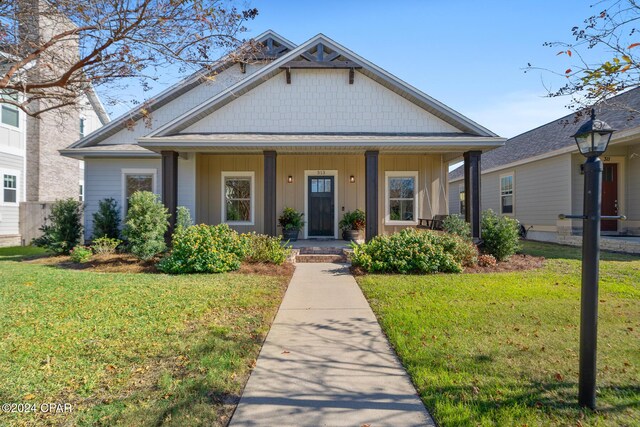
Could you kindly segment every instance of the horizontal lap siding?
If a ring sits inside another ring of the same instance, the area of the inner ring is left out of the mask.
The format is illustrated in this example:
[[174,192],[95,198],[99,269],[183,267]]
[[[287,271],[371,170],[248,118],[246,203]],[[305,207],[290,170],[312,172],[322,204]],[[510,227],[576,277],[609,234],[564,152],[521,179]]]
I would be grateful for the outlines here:
[[[0,203],[0,235],[19,235],[19,205],[8,205],[6,206]],[[0,171],[4,171],[8,170],[18,172],[18,189],[17,200],[22,202],[23,198],[22,196],[24,187],[23,157],[0,152]],[[4,176],[0,176],[0,182],[1,184]],[[0,191],[2,191],[1,186]]]
[[161,163],[159,159],[87,159],[85,162],[85,238],[91,238],[93,231],[93,215],[98,209],[99,201],[108,198],[112,198],[116,200],[120,209],[122,210],[122,169],[157,169],[156,184],[156,190],[157,194],[161,194]]

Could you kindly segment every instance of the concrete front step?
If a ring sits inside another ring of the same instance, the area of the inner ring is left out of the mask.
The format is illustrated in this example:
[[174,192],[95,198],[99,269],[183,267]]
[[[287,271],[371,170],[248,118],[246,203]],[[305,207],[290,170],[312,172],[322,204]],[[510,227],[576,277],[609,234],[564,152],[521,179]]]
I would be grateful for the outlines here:
[[347,261],[345,256],[342,254],[300,254],[296,256],[296,263],[343,263]]

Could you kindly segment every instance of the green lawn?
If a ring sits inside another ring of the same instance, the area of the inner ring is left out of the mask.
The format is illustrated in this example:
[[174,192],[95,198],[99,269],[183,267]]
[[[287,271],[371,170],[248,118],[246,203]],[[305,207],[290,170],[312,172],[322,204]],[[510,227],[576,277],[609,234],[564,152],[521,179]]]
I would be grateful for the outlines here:
[[640,426],[640,257],[604,253],[601,269],[598,363],[598,412],[583,411],[577,405],[580,274],[580,253],[578,249],[540,243],[526,242],[523,250],[529,254],[546,256],[548,260],[542,269],[515,273],[416,276],[378,275],[361,276],[358,280],[381,324],[414,382],[423,400],[437,422],[442,426],[477,425]]
[[146,274],[104,274],[64,269],[21,261],[21,256],[38,254],[38,249],[0,249],[0,402],[72,403],[72,413],[55,415],[29,414],[0,414],[0,425],[30,425],[48,423],[58,425],[177,425],[224,425],[239,396],[286,288],[288,277],[231,274],[174,276]]

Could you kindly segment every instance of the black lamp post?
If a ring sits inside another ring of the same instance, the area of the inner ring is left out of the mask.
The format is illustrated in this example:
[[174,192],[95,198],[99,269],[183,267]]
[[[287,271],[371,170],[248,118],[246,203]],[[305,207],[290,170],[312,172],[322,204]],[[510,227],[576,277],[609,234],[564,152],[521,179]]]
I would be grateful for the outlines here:
[[583,215],[578,217],[583,219],[582,271],[580,333],[579,392],[579,405],[595,409],[596,404],[596,368],[597,322],[600,245],[601,204],[601,192],[603,164],[599,158],[606,150],[614,130],[604,122],[596,119],[595,110],[591,109],[591,119],[583,124],[573,136],[580,151],[587,159],[584,165],[584,208]]

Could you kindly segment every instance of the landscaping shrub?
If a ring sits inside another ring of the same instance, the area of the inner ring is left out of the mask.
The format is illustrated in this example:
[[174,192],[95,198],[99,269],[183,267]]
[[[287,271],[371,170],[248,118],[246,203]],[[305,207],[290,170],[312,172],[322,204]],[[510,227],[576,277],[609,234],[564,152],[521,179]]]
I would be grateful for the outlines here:
[[83,230],[82,221],[82,203],[74,199],[70,198],[69,199],[59,200],[53,204],[51,213],[47,218],[47,222],[39,229],[43,232],[42,236],[33,240],[32,244],[46,249],[57,254],[67,254],[80,242]]
[[93,240],[91,247],[95,254],[111,254],[115,253],[117,248],[122,242],[121,240],[113,238],[106,237],[102,237]]
[[405,274],[412,273],[461,272],[464,265],[472,265],[477,260],[477,250],[474,245],[457,236],[428,230],[405,229],[400,232],[385,236],[377,236],[369,242],[361,245],[352,244],[354,251],[352,258],[352,264],[372,273],[398,273]]
[[465,221],[461,215],[454,214],[446,217],[443,221],[443,230],[448,233],[457,235],[467,240],[471,240],[471,233],[470,224]]
[[478,265],[482,266],[483,267],[496,266],[497,262],[496,258],[492,255],[487,254],[483,254],[478,257]]
[[275,264],[280,265],[285,262],[292,250],[282,245],[281,237],[276,237],[260,234],[252,233],[242,234],[246,246],[245,261],[258,263],[258,262]]
[[168,255],[159,262],[158,267],[162,272],[173,274],[196,273],[220,273],[238,269],[245,254],[246,243],[237,232],[233,230],[226,224],[212,226],[201,224],[178,230],[173,235],[172,249]]
[[114,239],[118,239],[120,235],[120,210],[116,201],[112,197],[99,201],[98,211],[93,214],[93,238],[107,237]]
[[519,234],[519,222],[516,220],[507,216],[500,216],[490,209],[482,212],[481,231],[481,236],[483,243],[483,252],[494,256],[499,261],[503,261],[513,255],[520,249]]
[[129,198],[129,208],[127,213],[123,235],[127,239],[128,249],[135,256],[143,260],[148,260],[166,249],[164,237],[168,227],[168,221],[169,215],[167,210],[156,195],[150,192],[140,191],[142,192],[136,192]]
[[73,262],[78,263],[83,263],[87,262],[91,259],[92,253],[91,249],[87,247],[83,246],[75,246],[70,252],[70,257]]
[[187,228],[193,225],[193,222],[188,208],[184,206],[177,206],[176,223],[176,228]]

